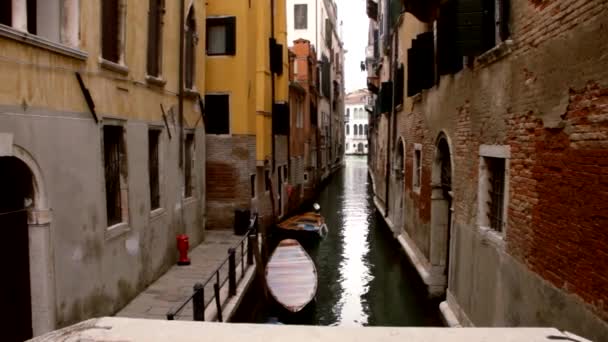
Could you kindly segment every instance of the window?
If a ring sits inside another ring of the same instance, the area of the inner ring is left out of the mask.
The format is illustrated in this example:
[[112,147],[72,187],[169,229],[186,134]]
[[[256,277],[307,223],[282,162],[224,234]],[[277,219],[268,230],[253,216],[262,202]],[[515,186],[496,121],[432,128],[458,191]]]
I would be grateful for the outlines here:
[[356,148],[356,144],[353,144],[353,148]]
[[419,193],[421,186],[421,174],[422,170],[421,159],[421,145],[419,144],[415,144],[414,157],[414,162],[413,183],[414,191]]
[[103,127],[103,149],[106,198],[107,224],[111,226],[127,221],[126,209],[127,207],[127,186],[126,181],[127,179],[126,156],[122,126],[115,126],[107,125]]
[[307,29],[307,4],[295,4],[294,7],[294,25],[295,29]]
[[[408,75],[407,84],[407,96],[413,96],[425,89],[429,89],[433,87],[435,83],[435,71],[434,32],[425,32],[417,36],[412,42],[411,48],[407,50]],[[403,85],[401,84],[398,89],[402,91]],[[403,103],[402,99],[395,101]],[[399,97],[399,94],[394,95]]]
[[358,125],[359,130],[359,134],[362,135],[366,134],[363,132],[363,125],[361,124]]
[[3,1],[1,2],[0,3],[0,24],[3,24],[7,26],[12,26],[12,1]]
[[283,174],[284,182],[287,183],[288,181],[288,169],[287,165],[284,165],[283,168]]
[[195,12],[194,7],[191,7],[186,20],[185,47],[185,88],[190,90],[194,89],[195,65],[196,59],[195,48],[196,44],[197,46],[198,36],[196,32],[196,27]]
[[346,125],[346,135],[350,135],[350,125]]
[[205,96],[206,110],[206,130],[208,134],[230,134],[230,120],[229,99],[229,95],[225,94],[209,94]]
[[510,34],[509,30],[510,10],[510,0],[486,0],[482,1],[459,1],[456,5],[456,21],[457,45],[460,49],[461,53],[466,56],[474,56],[482,53],[492,48],[507,39]]
[[364,135],[366,135],[367,137],[368,133],[368,124],[365,124],[364,127]]
[[350,108],[347,108],[346,113],[346,114],[347,119],[350,115]]
[[509,166],[510,150],[510,146],[492,145],[480,145],[479,193],[478,198],[479,212],[478,221],[480,226],[490,228],[497,232],[503,232],[506,225],[507,202],[508,188],[508,179],[507,174]]
[[270,191],[270,179],[269,170],[265,170],[264,172],[265,178],[265,190],[266,192]]
[[122,56],[121,46],[124,28],[122,27],[124,20],[122,17],[121,9],[124,5],[122,0],[104,0],[102,3],[102,55],[103,59],[116,63],[120,63]]
[[195,138],[193,133],[187,133],[185,137],[184,148],[185,149],[184,154],[185,158],[184,171],[184,198],[192,197],[193,195],[194,184],[193,179],[194,156],[195,154]]
[[165,10],[164,5],[164,0],[150,0],[148,18],[148,40],[147,63],[147,74],[155,77],[159,77],[161,72],[162,40],[162,35],[163,15]]
[[159,156],[159,151],[160,135],[161,131],[156,129],[149,129],[148,134],[149,151],[148,158],[149,181],[150,197],[150,208],[153,210],[160,208],[160,187]]
[[355,125],[353,125],[354,135],[357,136],[358,134],[358,127],[355,123]]
[[206,47],[207,55],[236,55],[236,17],[218,17],[216,18],[207,18],[207,32]]
[[251,198],[255,198],[256,194],[256,183],[255,185],[256,178],[255,174],[250,176],[250,188]]

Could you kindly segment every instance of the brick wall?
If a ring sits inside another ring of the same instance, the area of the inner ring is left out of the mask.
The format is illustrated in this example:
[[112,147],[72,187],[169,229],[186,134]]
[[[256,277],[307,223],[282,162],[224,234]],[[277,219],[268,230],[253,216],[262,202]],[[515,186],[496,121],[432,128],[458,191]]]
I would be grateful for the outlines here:
[[[437,136],[442,132],[448,137],[452,154],[454,225],[477,232],[477,200],[480,144],[511,146],[510,182],[505,251],[530,270],[568,295],[572,294],[579,298],[601,318],[608,321],[608,297],[603,289],[608,287],[608,112],[608,3],[600,0],[572,1],[560,0],[544,1],[512,0],[511,45],[502,47],[492,55],[454,75],[442,76],[439,85],[406,102],[403,112],[397,114],[397,132],[406,141],[404,227],[427,256],[430,209],[430,188],[432,164]],[[383,116],[377,127],[379,134],[374,140],[371,161],[378,196],[383,197],[387,123]],[[412,192],[413,146],[417,143],[422,144],[422,186],[420,194]],[[461,283],[449,285],[463,288],[471,288],[487,286],[472,278],[463,277]],[[540,324],[550,308],[537,307],[537,318],[520,322],[524,324]],[[457,297],[466,312],[479,304]],[[475,300],[490,303],[497,299],[488,297]],[[461,241],[456,249],[471,245]],[[398,188],[392,191],[390,196],[399,196]],[[479,251],[472,250],[473,258],[479,257]],[[457,263],[471,261],[455,259]]]
[[207,175],[206,179],[207,201],[207,229],[233,229],[234,209],[250,209],[250,176],[255,173],[255,137],[238,135],[226,136],[207,135],[206,142],[207,157],[206,162]]

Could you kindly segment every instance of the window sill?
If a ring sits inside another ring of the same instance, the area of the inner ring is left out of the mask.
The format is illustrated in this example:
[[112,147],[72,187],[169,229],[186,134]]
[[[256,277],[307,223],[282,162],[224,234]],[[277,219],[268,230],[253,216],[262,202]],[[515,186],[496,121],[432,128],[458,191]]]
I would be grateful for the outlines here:
[[163,216],[166,212],[166,211],[163,207],[152,210],[150,213],[150,219],[153,220],[157,219]]
[[101,58],[100,57],[99,63],[101,67],[106,69],[112,71],[125,75],[129,74],[129,68],[126,66],[122,64],[117,63]]
[[495,230],[489,227],[483,226],[479,226],[479,231],[481,235],[481,241],[482,245],[490,245],[496,248],[504,249],[505,243],[504,237],[502,233]]
[[194,98],[198,98],[199,95],[200,97],[200,94],[196,88],[185,88],[184,91],[184,96]]
[[148,84],[160,87],[164,87],[166,85],[167,81],[166,79],[162,78],[162,76],[157,76],[159,77],[149,75],[145,75],[145,80]]
[[122,222],[111,226],[106,229],[105,234],[105,241],[112,240],[125,234],[129,232],[130,230],[128,223]]
[[487,51],[481,55],[475,58],[475,68],[483,67],[488,66],[497,61],[505,57],[511,53],[513,48],[513,40],[508,39],[491,49]]
[[59,43],[51,41],[39,36],[20,31],[6,25],[0,24],[0,37],[4,37],[28,44],[33,46],[47,50],[69,57],[84,61],[88,58],[88,53],[74,48],[69,47]]

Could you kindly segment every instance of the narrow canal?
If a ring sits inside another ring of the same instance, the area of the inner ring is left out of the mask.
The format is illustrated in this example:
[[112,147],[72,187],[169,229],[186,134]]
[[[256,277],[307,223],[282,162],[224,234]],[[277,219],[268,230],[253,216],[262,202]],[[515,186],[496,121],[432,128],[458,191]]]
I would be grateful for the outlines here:
[[[318,274],[317,302],[312,314],[295,324],[326,325],[403,326],[436,326],[441,325],[438,314],[438,303],[427,300],[425,290],[415,270],[409,263],[391,232],[374,208],[371,185],[368,175],[366,157],[347,157],[345,167],[336,173],[319,195],[318,201],[329,228],[328,236],[316,246],[308,251],[315,262]],[[238,320],[260,323],[266,322],[274,315],[267,304],[256,302],[260,297],[250,293],[240,311]],[[242,314],[255,307],[255,314],[247,316]],[[260,291],[255,285],[250,292]]]

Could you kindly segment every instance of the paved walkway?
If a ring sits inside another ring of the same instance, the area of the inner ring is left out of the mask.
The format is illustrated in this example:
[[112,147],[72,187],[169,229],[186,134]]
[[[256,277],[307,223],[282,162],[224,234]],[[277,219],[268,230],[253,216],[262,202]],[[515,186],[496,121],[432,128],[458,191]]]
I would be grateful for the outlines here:
[[[233,235],[232,231],[206,231],[205,241],[190,252],[191,266],[174,266],[166,273],[141,293],[116,315],[120,317],[157,319],[166,319],[166,314],[170,309],[174,308],[193,293],[193,287],[195,283],[205,281],[226,257],[228,248],[235,246],[242,237]],[[174,319],[178,320],[192,320],[192,307],[190,302]],[[205,288],[205,303],[213,296],[213,280]],[[228,262],[220,270],[221,280],[226,279],[228,272]],[[236,250],[237,267],[240,271],[240,260],[241,253],[240,248]],[[240,272],[236,274],[239,281]]]

